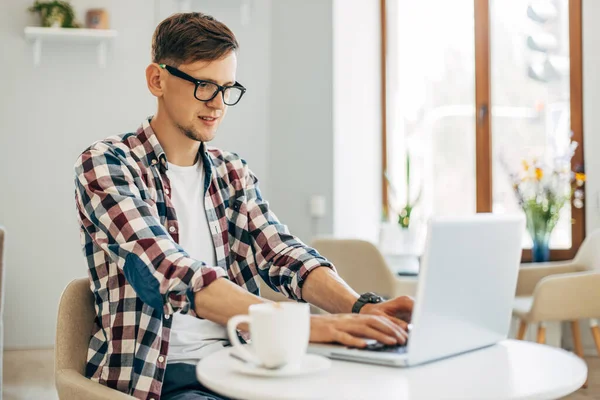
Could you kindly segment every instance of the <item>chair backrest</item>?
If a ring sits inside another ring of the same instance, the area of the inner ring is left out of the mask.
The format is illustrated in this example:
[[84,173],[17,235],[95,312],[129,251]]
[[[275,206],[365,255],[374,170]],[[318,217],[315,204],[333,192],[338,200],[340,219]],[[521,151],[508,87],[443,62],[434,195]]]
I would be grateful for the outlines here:
[[341,278],[345,280],[350,286],[359,293],[370,292],[374,292],[384,297],[389,298],[394,297],[395,278],[378,248],[373,244],[367,241],[355,239],[346,239],[318,238],[313,241],[312,246],[322,255],[334,264]]
[[95,315],[93,295],[90,289],[90,284],[87,278],[72,280],[64,290],[59,303],[55,349],[55,370],[73,369],[83,375],[85,370],[86,358]]
[[577,253],[573,260],[573,264],[584,267],[588,270],[600,270],[600,229],[597,229],[586,236]]

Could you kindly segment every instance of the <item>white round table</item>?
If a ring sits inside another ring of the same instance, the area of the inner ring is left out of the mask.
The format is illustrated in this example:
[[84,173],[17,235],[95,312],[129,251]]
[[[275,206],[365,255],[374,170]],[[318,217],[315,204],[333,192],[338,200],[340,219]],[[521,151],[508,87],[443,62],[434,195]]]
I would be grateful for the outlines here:
[[198,363],[196,371],[199,381],[208,388],[227,397],[244,400],[357,399],[363,400],[410,399],[458,399],[463,400],[504,399],[556,399],[574,392],[583,385],[587,375],[587,367],[584,361],[573,354],[563,350],[529,342],[506,340],[495,346],[412,368],[397,368],[349,362],[333,361],[332,368],[319,374],[287,378],[268,378],[243,375],[232,370],[231,365],[235,360],[229,356],[229,348],[210,355]]

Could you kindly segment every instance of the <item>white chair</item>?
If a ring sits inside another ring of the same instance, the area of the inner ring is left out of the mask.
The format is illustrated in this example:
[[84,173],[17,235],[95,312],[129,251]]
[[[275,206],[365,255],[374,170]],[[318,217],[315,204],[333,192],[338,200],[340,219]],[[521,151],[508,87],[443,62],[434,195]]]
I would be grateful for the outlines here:
[[520,323],[516,339],[524,339],[528,324],[538,324],[537,342],[546,343],[546,329],[544,323],[551,321],[570,321],[572,331],[575,353],[583,358],[583,350],[578,319],[590,319],[592,333],[600,356],[600,330],[596,318],[600,318],[600,230],[596,230],[587,237],[582,244],[574,259],[564,262],[554,262],[535,264],[535,266],[524,266],[520,269],[513,312],[513,316],[519,319]]

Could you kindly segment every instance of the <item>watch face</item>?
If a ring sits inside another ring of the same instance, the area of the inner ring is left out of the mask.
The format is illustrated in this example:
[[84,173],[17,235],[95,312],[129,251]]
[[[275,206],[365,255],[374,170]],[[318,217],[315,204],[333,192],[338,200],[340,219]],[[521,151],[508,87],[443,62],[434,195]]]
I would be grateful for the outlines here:
[[366,300],[371,303],[377,303],[381,302],[382,298],[379,296],[373,293],[367,293],[367,298]]

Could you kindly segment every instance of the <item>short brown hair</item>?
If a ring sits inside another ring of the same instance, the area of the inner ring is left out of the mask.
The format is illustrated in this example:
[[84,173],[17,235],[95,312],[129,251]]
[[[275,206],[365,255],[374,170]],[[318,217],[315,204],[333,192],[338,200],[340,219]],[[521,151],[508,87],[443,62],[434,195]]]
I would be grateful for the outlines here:
[[214,17],[197,12],[174,14],[160,23],[154,33],[152,43],[152,61],[158,63],[170,63],[177,67],[181,64],[203,60],[210,61],[218,60],[231,51],[236,51],[239,46],[234,34],[226,25],[218,21]]

